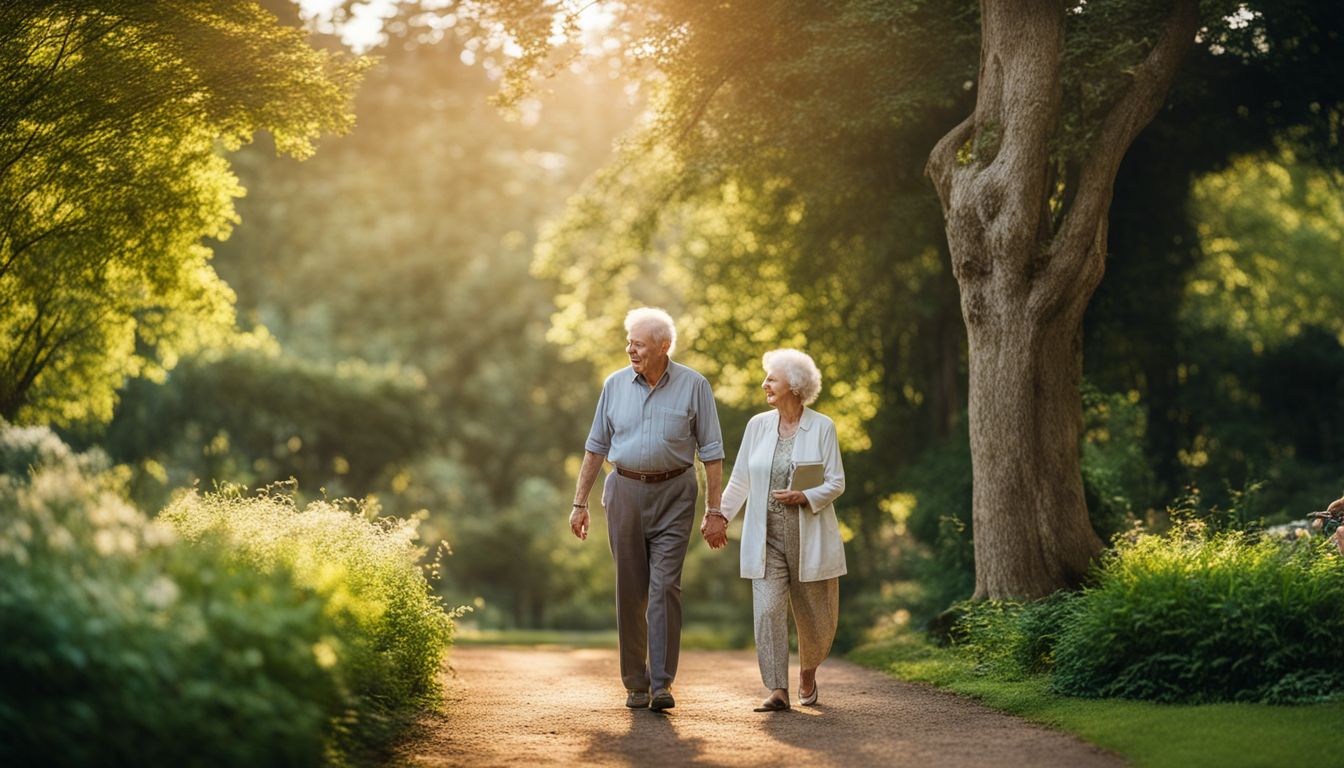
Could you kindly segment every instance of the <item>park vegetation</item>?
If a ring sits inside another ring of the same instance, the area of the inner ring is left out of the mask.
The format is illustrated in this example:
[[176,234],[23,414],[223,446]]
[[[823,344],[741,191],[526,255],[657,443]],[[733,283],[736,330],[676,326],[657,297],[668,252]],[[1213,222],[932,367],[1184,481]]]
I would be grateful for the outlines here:
[[365,764],[383,753],[410,715],[438,700],[440,664],[451,638],[451,618],[429,588],[416,541],[416,522],[377,518],[377,509],[352,503],[317,501],[300,508],[283,487],[248,496],[238,489],[185,493],[160,515],[146,516],[126,500],[127,473],[112,466],[100,451],[75,453],[47,428],[0,425],[0,581],[1,676],[0,721],[6,734],[0,756],[5,764],[270,765]]
[[[1344,59],[1336,55],[1344,18],[1325,2],[1201,2],[1040,3],[1035,17],[984,14],[973,0],[541,3],[500,0],[395,4],[379,42],[363,56],[287,0],[7,2],[0,12],[0,212],[0,532],[4,637],[0,723],[19,751],[61,747],[75,764],[110,754],[147,762],[360,763],[374,759],[412,710],[431,704],[456,605],[473,628],[599,630],[612,626],[611,558],[601,541],[576,542],[564,524],[582,441],[602,377],[622,364],[620,319],[633,304],[664,305],[681,321],[678,356],[714,382],[730,454],[760,400],[760,353],[784,345],[808,350],[824,372],[820,409],[838,424],[850,483],[838,507],[849,555],[838,647],[856,647],[877,630],[956,620],[953,652],[983,657],[981,676],[1028,681],[1055,695],[1186,701],[1314,702],[1338,686],[1338,656],[1309,653],[1335,626],[1341,559],[1312,539],[1278,542],[1259,533],[1337,498],[1344,452],[1344,169]],[[750,639],[750,592],[728,551],[691,547],[682,591],[688,624],[731,646]],[[1022,134],[999,86],[1039,77],[1046,108]],[[1039,330],[1052,342],[1002,376],[983,362]],[[1028,76],[1003,78],[981,60],[1035,39]],[[1052,255],[1083,270],[1064,293],[1034,289]],[[1037,544],[992,545],[990,530],[1018,530]],[[1021,573],[990,575],[985,557],[1027,564]],[[1027,239],[997,251],[993,231],[1007,227]],[[1005,467],[1028,467],[1018,486],[1003,481]]]

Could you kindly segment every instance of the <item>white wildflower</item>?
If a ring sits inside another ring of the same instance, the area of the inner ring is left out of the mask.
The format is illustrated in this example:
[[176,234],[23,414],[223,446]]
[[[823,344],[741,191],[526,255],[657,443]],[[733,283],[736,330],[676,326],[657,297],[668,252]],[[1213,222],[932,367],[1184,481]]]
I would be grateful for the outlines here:
[[168,525],[154,520],[146,526],[143,533],[143,540],[145,545],[150,548],[154,548],[166,546],[174,542],[177,537],[175,531]]
[[55,551],[69,551],[74,545],[75,541],[73,536],[67,528],[61,525],[55,525],[48,534],[47,541],[49,547]]
[[93,540],[95,549],[99,555],[106,557],[111,555],[116,551],[117,545],[116,534],[112,530],[105,528],[101,528],[94,533]]
[[326,640],[316,643],[312,647],[312,651],[315,659],[321,668],[328,669],[336,665],[338,657],[334,649]]
[[175,603],[180,593],[179,589],[173,580],[164,575],[160,575],[147,585],[144,591],[144,601],[151,607],[158,610],[163,610]]

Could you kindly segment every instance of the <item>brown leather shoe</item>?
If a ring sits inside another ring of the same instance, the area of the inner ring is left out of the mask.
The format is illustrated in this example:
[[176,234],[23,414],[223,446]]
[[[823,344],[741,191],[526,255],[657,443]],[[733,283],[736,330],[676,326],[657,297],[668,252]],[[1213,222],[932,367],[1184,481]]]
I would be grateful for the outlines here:
[[661,711],[675,707],[675,701],[670,691],[663,689],[655,691],[649,704],[650,709],[656,711]]
[[648,690],[629,690],[627,696],[626,707],[634,709],[643,709],[649,706],[650,699]]

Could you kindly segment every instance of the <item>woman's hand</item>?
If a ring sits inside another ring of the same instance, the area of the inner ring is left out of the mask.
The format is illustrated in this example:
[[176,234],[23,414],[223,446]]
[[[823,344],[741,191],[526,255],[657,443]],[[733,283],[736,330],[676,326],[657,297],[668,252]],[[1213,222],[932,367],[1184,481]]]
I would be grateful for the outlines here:
[[711,549],[719,549],[726,545],[727,537],[726,533],[727,521],[725,517],[720,514],[706,514],[702,522],[701,531],[702,535]]
[[776,490],[771,492],[772,497],[783,504],[790,505],[808,505],[809,501],[802,491],[788,490]]

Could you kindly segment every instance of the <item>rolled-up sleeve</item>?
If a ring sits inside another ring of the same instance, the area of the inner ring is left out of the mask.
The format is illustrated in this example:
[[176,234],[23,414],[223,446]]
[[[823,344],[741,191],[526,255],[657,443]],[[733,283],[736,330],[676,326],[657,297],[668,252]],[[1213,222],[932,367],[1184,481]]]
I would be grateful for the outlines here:
[[721,460],[725,458],[721,429],[717,413],[717,409],[710,384],[702,377],[695,388],[693,399],[695,411],[696,438],[699,456],[702,462]]
[[605,384],[602,389],[596,408],[592,425],[585,444],[586,451],[606,457],[610,450],[613,431],[612,424],[607,411],[609,392],[609,384]]

